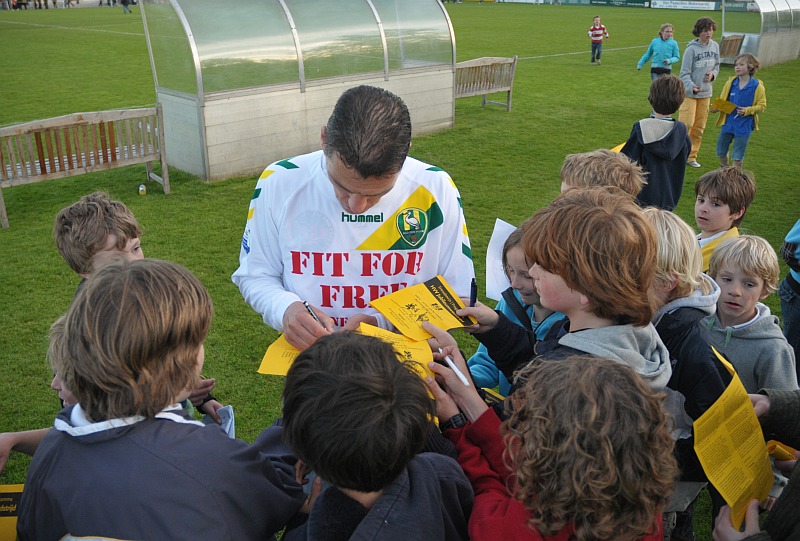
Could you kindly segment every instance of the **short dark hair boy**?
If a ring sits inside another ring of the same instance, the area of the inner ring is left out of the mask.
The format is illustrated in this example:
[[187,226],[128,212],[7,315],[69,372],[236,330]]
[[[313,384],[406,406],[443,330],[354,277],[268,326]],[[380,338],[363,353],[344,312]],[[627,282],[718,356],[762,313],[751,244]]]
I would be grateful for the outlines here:
[[662,75],[652,81],[648,98],[653,110],[652,117],[643,119],[635,123],[628,140],[620,151],[639,164],[647,174],[647,183],[637,195],[637,202],[642,206],[654,206],[671,211],[677,206],[682,192],[687,158],[691,149],[691,143],[686,126],[672,117],[685,98],[685,88],[680,78],[672,75]]
[[[392,538],[467,539],[467,521],[473,498],[470,483],[453,458],[431,453],[418,454],[425,444],[435,411],[435,405],[423,381],[413,368],[401,362],[391,346],[379,339],[345,331],[322,337],[297,357],[287,374],[283,396],[284,441],[307,467],[333,486],[326,489],[316,502],[306,525],[309,539],[314,529],[347,528],[346,539],[356,532],[370,532],[366,537],[384,539],[391,528]],[[398,492],[398,488],[409,483],[415,486],[413,500],[407,488]],[[378,506],[376,501],[385,496],[392,499],[391,505]],[[390,507],[393,513],[390,527],[384,518]],[[428,495],[441,501],[427,501]],[[408,520],[400,520],[406,512]]]
[[655,113],[666,115],[672,115],[678,110],[685,97],[685,89],[681,79],[673,75],[663,75],[653,80],[651,84],[648,99]]

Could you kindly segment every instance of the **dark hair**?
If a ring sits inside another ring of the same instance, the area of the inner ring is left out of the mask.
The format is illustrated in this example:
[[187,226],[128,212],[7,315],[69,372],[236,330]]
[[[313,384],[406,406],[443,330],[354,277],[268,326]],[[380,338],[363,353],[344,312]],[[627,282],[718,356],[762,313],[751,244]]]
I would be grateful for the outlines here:
[[372,86],[362,85],[345,91],[337,102],[325,128],[324,152],[327,158],[337,154],[347,168],[354,169],[362,178],[381,177],[398,173],[402,167],[411,145],[411,121],[408,109],[402,99],[389,91]]
[[697,37],[704,31],[708,29],[716,30],[717,26],[714,20],[708,17],[704,17],[697,20],[692,31],[692,34]]
[[679,109],[685,97],[685,90],[684,85],[679,77],[672,75],[661,75],[654,80],[651,84],[648,100],[656,113],[664,115],[670,115]]
[[323,479],[339,487],[364,492],[377,491],[389,485],[403,471],[414,456],[423,448],[435,411],[435,406],[422,379],[411,367],[400,361],[392,346],[378,338],[347,332],[338,332],[319,339],[297,357],[287,374],[283,395],[283,421],[285,442],[300,459]]

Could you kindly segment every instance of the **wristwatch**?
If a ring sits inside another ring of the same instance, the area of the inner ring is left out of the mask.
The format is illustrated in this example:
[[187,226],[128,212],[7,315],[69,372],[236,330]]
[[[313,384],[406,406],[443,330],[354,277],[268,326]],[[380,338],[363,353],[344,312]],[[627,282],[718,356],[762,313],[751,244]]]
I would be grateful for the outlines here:
[[456,428],[460,428],[466,425],[467,419],[463,413],[458,413],[440,424],[440,430],[443,432],[448,429]]

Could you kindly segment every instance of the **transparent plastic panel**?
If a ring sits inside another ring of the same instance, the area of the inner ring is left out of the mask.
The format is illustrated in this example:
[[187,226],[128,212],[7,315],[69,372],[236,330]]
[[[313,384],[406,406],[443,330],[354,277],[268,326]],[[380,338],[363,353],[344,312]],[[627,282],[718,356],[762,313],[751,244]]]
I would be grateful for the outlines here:
[[450,30],[445,17],[437,2],[430,1],[422,2],[412,2],[400,0],[372,0],[384,26],[389,54],[389,62],[391,70],[438,64],[450,64],[454,62]]
[[296,48],[286,16],[279,3],[274,0],[236,0],[232,2],[221,2],[217,0],[177,0],[185,14],[195,40],[201,65],[203,85],[205,93],[242,89],[273,84],[299,81],[299,72]]
[[792,29],[795,31],[800,31],[800,0],[786,0],[792,11]]
[[778,21],[777,10],[774,4],[769,0],[758,0],[757,3],[762,15],[762,33],[776,32],[778,28]]
[[374,72],[384,72],[384,56],[383,47],[377,22],[372,11],[364,0],[286,0],[298,32],[302,51],[306,80]]
[[788,0],[772,0],[777,12],[777,30],[781,32],[790,31],[792,27],[792,17],[791,8],[787,1]]
[[195,95],[197,91],[195,67],[187,36],[177,15],[168,0],[147,0],[144,6],[144,11],[155,67],[158,86]]
[[[751,11],[729,11],[726,11],[725,33],[731,33],[754,34],[761,34],[762,17],[761,12],[757,10]],[[718,20],[718,32],[721,32],[721,27],[720,29]],[[719,34],[715,34],[715,40]],[[765,0],[768,4],[770,0]],[[772,9],[771,3],[770,5],[769,9]]]

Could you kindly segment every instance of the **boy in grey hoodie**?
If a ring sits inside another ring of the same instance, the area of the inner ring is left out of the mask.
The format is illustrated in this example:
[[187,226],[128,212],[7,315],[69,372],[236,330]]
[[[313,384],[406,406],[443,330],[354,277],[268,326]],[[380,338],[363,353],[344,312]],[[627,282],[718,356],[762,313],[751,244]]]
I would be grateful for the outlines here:
[[713,345],[730,360],[748,393],[755,393],[764,388],[783,390],[793,390],[798,388],[794,352],[781,332],[777,317],[773,316],[767,306],[759,302],[777,289],[779,274],[779,266],[776,253],[766,240],[760,237],[744,235],[724,241],[711,255],[709,273],[720,286],[721,293],[717,305],[716,314],[704,317],[700,323],[711,332],[710,338]]
[[[726,240],[715,249],[710,258],[709,274],[717,281],[720,291],[716,314],[703,318],[700,323],[710,331],[710,343],[729,359],[748,393],[754,394],[765,388],[787,391],[798,389],[794,352],[781,332],[777,317],[771,315],[768,307],[760,302],[777,289],[779,277],[779,266],[776,253],[766,240],[756,236],[745,235]],[[773,500],[779,496],[787,482],[787,478],[773,467],[775,482],[768,498]]]
[[684,84],[686,93],[686,98],[680,108],[679,119],[687,126],[692,145],[687,164],[693,167],[701,167],[697,159],[709,111],[710,99],[713,91],[712,84],[719,72],[720,61],[718,44],[711,39],[716,28],[716,23],[708,17],[703,17],[696,22],[692,32],[696,38],[687,44],[680,72],[680,77]]

